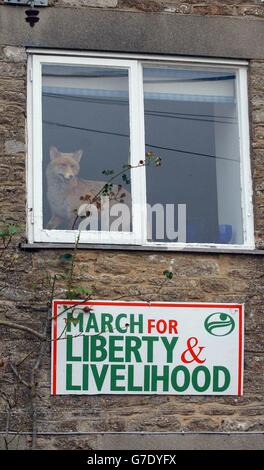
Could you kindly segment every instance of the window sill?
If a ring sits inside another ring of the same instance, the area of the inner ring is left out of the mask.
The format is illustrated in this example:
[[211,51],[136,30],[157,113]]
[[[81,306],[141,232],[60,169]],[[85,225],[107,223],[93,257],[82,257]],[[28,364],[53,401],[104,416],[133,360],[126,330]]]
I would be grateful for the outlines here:
[[[199,247],[182,247],[176,248],[175,246],[171,247],[158,246],[150,245],[146,246],[128,245],[106,244],[78,244],[78,250],[101,250],[124,251],[132,251],[155,252],[173,252],[202,253],[219,254],[256,255],[264,255],[264,249],[253,249],[233,248]],[[46,249],[74,249],[75,245],[72,243],[22,243],[19,248],[24,251],[36,251]]]

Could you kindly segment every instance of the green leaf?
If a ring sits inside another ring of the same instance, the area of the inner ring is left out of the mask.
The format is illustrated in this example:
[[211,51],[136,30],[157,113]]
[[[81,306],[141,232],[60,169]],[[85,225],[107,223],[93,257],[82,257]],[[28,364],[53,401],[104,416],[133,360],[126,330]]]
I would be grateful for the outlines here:
[[114,170],[106,169],[107,170],[103,170],[102,173],[103,174],[107,176],[113,175],[114,174]]
[[171,280],[173,277],[173,272],[169,271],[170,270],[166,270],[162,272],[164,273],[163,274],[166,278]]
[[4,225],[0,231],[0,238],[2,238],[11,237],[19,232],[21,227],[19,226],[21,225],[17,225],[7,224],[9,225]]
[[107,182],[103,187],[101,192],[103,196],[105,196],[109,194],[111,188],[111,184],[110,186]]
[[75,326],[77,326],[78,322],[79,324],[79,319],[78,317],[76,318],[71,317],[67,319],[67,323],[71,323]]
[[65,295],[66,295],[66,298],[71,300],[81,298],[86,298],[91,296],[92,293],[93,295],[94,289],[90,288],[86,288],[81,286],[75,286],[68,290]]
[[65,254],[60,256],[59,259],[60,262],[64,263],[71,262],[73,258],[73,255],[69,253],[65,253]]
[[77,287],[74,287],[75,292],[78,292],[84,294],[90,294],[94,291],[93,290],[89,288],[85,288],[80,286],[75,286]]
[[8,228],[9,233],[12,235],[13,235],[17,234],[19,227],[15,225],[9,225]]
[[148,158],[150,158],[154,156],[154,152],[152,151],[146,151],[145,156]]
[[123,174],[122,177],[123,181],[127,184],[131,183],[130,182],[130,181],[126,174]]
[[66,294],[66,298],[70,300],[71,300],[75,299],[76,295],[74,291],[70,290],[71,291],[67,291]]

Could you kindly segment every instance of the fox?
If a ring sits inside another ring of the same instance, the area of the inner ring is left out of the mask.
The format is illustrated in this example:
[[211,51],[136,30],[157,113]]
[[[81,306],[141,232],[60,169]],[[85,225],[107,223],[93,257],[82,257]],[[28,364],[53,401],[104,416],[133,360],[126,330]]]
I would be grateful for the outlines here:
[[[50,156],[50,160],[47,166],[46,172],[47,186],[47,197],[51,212],[51,217],[45,229],[72,229],[75,221],[78,210],[83,203],[82,201],[93,200],[102,190],[106,183],[103,181],[87,180],[79,177],[80,167],[80,162],[84,151],[80,149],[70,153],[61,152],[57,147],[51,146],[49,152]],[[110,206],[118,202],[124,202],[130,206],[131,204],[131,194],[120,185],[114,185],[111,189]],[[117,198],[112,196],[120,194]],[[97,201],[97,208],[99,207]]]

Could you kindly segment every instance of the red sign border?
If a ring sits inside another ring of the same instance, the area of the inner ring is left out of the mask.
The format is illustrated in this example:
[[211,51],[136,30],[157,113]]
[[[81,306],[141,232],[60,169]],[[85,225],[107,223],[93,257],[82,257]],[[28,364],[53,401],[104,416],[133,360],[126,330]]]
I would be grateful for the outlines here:
[[239,310],[239,332],[238,337],[239,341],[238,348],[238,396],[243,395],[243,376],[242,378],[243,365],[243,304],[233,304],[211,303],[185,303],[163,302],[137,302],[121,301],[123,302],[115,301],[96,301],[60,300],[54,300],[52,304],[53,306],[52,310],[53,314],[53,338],[56,338],[56,339],[52,341],[52,386],[51,391],[52,395],[57,395],[57,327],[58,307],[60,305],[75,305],[86,306],[84,305],[92,306],[90,305],[109,306],[113,305],[120,306],[124,306],[157,307],[206,308],[231,308]]

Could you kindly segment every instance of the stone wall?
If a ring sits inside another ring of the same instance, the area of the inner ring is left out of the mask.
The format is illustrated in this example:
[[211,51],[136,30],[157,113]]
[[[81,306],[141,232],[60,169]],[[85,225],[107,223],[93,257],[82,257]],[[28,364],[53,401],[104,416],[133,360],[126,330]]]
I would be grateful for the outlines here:
[[[37,395],[33,400],[28,390],[14,375],[10,363],[16,364],[29,355],[18,367],[23,380],[29,380],[31,370],[36,360],[40,342],[29,333],[1,326],[0,360],[1,384],[0,388],[1,398],[0,431],[6,430],[8,404],[6,396],[11,404],[9,429],[15,431],[32,431],[32,413],[36,415],[38,432],[64,432],[189,431],[195,432],[206,431],[264,431],[264,406],[263,395],[264,377],[263,332],[264,322],[263,289],[264,266],[262,257],[249,255],[182,253],[154,253],[84,250],[78,252],[75,273],[77,283],[86,287],[93,283],[96,288],[96,297],[112,299],[129,294],[128,300],[136,300],[137,289],[145,297],[151,296],[152,300],[222,302],[244,302],[246,309],[245,376],[244,397],[140,396],[63,396],[51,397],[50,392],[50,360],[49,345],[44,352],[42,366],[37,373]],[[24,47],[0,46],[0,195],[1,221],[25,225],[25,157],[26,91],[26,52]],[[20,323],[41,332],[47,315],[47,299],[50,294],[49,276],[66,271],[59,259],[60,250],[21,251],[17,244],[25,238],[23,232],[1,257],[0,319]],[[264,85],[263,81],[264,61],[250,61],[249,79],[252,169],[254,188],[255,227],[257,246],[264,249]],[[203,2],[195,0],[173,1],[58,0],[54,5],[103,7],[191,14],[255,15],[263,16],[263,1],[243,1]],[[69,436],[40,436],[37,440],[37,448],[96,448],[99,444],[94,436]],[[162,272],[166,269],[173,269],[175,276],[154,296],[163,280]],[[59,281],[55,294],[60,298],[63,294],[63,281]],[[31,436],[23,440],[24,448],[31,445]]]
[[263,17],[264,15],[263,0],[218,0],[205,1],[199,0],[114,0],[52,0],[48,3],[56,6],[79,7],[90,7],[120,9],[149,12],[164,12],[178,14],[218,15],[224,15],[228,16],[239,15],[247,15],[259,17]]
[[[260,18],[264,18],[264,4],[263,0],[209,0],[205,1],[199,0],[48,0],[49,7],[99,8],[121,10],[125,10],[149,12],[162,12],[174,14],[214,15],[233,16],[251,16]],[[0,0],[0,4],[4,4],[4,0]]]

